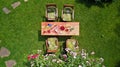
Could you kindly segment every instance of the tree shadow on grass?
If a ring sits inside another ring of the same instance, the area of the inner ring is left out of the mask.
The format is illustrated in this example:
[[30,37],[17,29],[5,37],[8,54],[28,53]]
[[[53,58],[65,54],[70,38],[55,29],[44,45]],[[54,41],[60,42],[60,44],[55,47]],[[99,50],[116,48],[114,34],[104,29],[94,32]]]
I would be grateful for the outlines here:
[[115,66],[116,67],[120,67],[120,61],[118,61]]
[[116,35],[118,35],[119,38],[120,36],[120,23],[117,23],[115,28],[114,31]]
[[113,1],[114,0],[110,0],[106,1],[108,0],[104,1],[106,0],[101,0],[101,3],[100,1],[96,2],[95,0],[76,0],[77,3],[85,4],[85,6],[87,6],[89,8],[94,5],[94,6],[98,6],[98,7],[102,8],[106,7],[104,5],[105,3],[108,7],[110,3],[111,4]]
[[118,8],[118,13],[117,17],[120,17],[120,4]]

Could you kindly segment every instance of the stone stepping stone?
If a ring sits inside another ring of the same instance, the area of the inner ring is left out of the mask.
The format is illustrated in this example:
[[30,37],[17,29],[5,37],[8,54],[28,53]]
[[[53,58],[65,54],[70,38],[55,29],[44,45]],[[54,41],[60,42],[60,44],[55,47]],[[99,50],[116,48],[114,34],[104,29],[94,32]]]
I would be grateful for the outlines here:
[[16,1],[18,2],[15,2],[12,4],[11,5],[13,9],[14,9],[19,6],[20,6],[21,2],[20,1]]
[[7,60],[9,61],[5,61],[6,67],[14,67],[16,65],[16,61],[14,60]]
[[5,7],[2,9],[5,14],[8,14],[12,11],[7,8]]
[[1,58],[6,57],[8,57],[10,55],[10,51],[6,48],[5,47],[1,47],[0,52],[0,56]]

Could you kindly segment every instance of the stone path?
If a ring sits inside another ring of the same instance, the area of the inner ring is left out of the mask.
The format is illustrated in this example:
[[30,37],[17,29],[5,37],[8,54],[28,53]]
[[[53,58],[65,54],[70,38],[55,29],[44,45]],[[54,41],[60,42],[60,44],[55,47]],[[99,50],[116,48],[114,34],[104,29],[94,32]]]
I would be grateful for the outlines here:
[[10,51],[6,48],[5,47],[1,47],[0,52],[0,56],[1,58],[6,57],[8,57],[10,55]]
[[[10,51],[6,48],[5,47],[1,47],[0,52],[0,56],[1,58],[6,57],[8,57],[10,55]],[[7,60],[9,61],[5,61],[6,67],[14,67],[16,65],[16,61],[14,60]],[[13,9],[14,9],[21,5],[21,3],[22,2],[18,1],[16,2],[15,2],[12,4],[11,5]],[[6,7],[5,7],[2,9],[5,14],[8,14],[12,11],[10,10]],[[28,2],[28,0],[24,0],[24,2]],[[0,44],[2,42],[0,39]]]
[[[1,47],[0,52],[0,57],[3,58],[4,57],[8,57],[10,55],[10,51],[6,48],[5,47]],[[6,67],[12,67],[16,65],[16,61],[14,60],[7,60],[9,61],[5,61],[5,63]]]
[[[11,4],[11,5],[13,9],[14,9],[21,5],[21,3],[22,2],[18,1]],[[10,10],[6,7],[5,7],[2,9],[5,14],[8,14],[12,11]],[[28,2],[28,0],[24,0],[24,2]]]
[[15,2],[12,4],[11,5],[13,9],[14,9],[19,6],[20,6],[21,2],[20,1],[16,1],[18,2]]
[[5,61],[6,67],[12,67],[16,65],[16,61],[14,60],[7,60],[9,61]]
[[2,9],[5,14],[8,14],[12,11],[7,8],[5,7]]

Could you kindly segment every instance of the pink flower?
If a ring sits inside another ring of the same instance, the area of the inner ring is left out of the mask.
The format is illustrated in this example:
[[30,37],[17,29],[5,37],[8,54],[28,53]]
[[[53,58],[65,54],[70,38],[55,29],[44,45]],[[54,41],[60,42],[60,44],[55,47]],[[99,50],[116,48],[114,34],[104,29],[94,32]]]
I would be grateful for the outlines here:
[[40,55],[38,54],[34,54],[35,55],[31,56],[33,60],[34,59],[36,58]]
[[28,56],[28,60],[34,59],[38,57],[40,55],[38,54],[31,55],[33,54],[29,55]]
[[69,48],[65,48],[65,49],[69,54],[70,50]]
[[63,54],[63,57],[66,62],[67,56],[66,54],[65,54]]

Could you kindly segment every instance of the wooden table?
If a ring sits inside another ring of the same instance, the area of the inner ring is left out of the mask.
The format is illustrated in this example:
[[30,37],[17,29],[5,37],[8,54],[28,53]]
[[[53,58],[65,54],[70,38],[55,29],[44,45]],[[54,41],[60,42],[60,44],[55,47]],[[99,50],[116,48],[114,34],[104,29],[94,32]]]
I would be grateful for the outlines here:
[[77,35],[78,37],[79,33],[79,22],[42,22],[41,25],[41,35],[45,35],[54,36],[68,36]]

